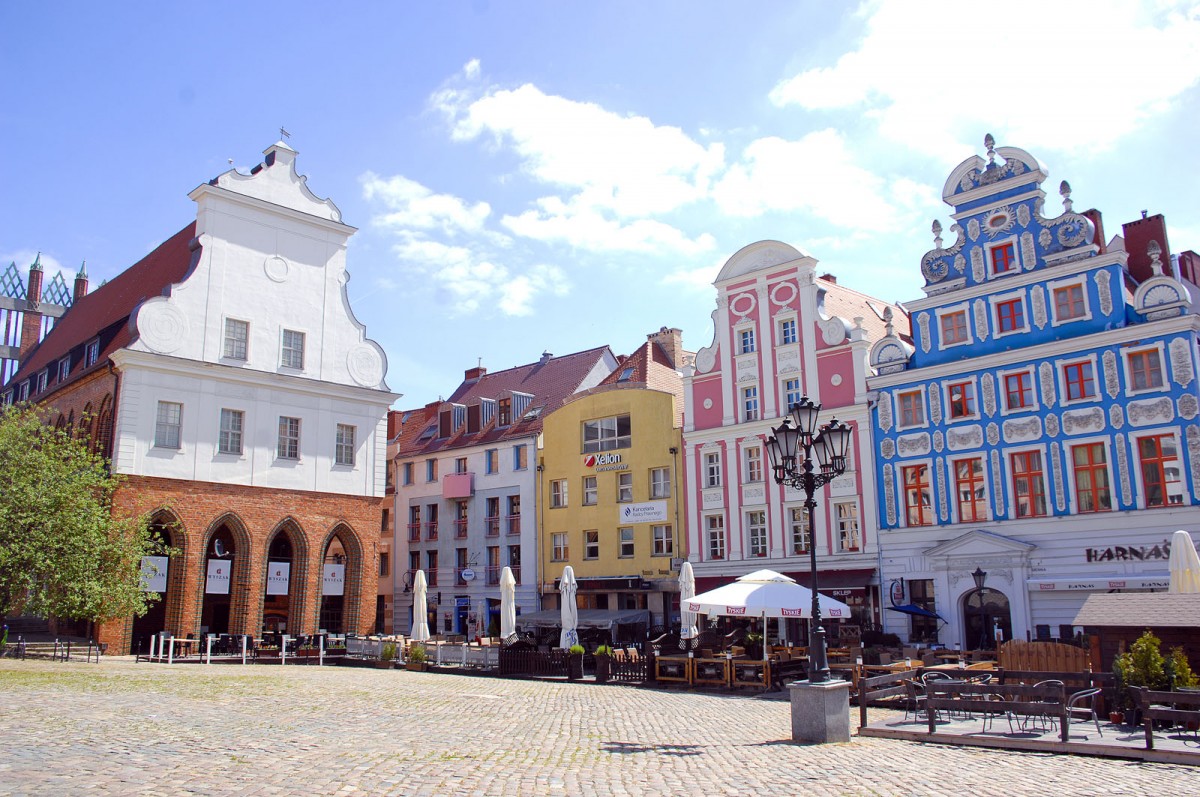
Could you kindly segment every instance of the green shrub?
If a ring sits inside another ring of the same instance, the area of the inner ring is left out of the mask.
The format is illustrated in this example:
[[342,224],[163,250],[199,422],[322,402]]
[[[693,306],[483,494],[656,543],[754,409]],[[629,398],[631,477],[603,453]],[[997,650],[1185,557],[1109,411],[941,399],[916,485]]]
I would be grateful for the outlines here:
[[1165,660],[1164,667],[1168,682],[1172,689],[1193,688],[1200,685],[1200,681],[1192,670],[1185,652],[1182,647],[1173,647]]
[[410,645],[408,652],[407,661],[413,663],[423,663],[427,661],[427,651],[424,645],[416,643]]
[[381,652],[381,661],[391,661],[396,658],[397,648],[395,643],[390,642],[383,645]]
[[580,655],[584,654],[585,650],[583,646],[579,644],[573,644],[568,648],[568,653],[572,655]]
[[598,657],[611,657],[613,654],[613,650],[611,646],[603,644],[597,646],[593,654]]
[[1147,630],[1131,645],[1130,649],[1116,658],[1113,667],[1117,691],[1126,708],[1132,708],[1135,703],[1131,690],[1132,687],[1142,687],[1157,691],[1165,688],[1168,684],[1164,658],[1160,649],[1161,642],[1151,631]]

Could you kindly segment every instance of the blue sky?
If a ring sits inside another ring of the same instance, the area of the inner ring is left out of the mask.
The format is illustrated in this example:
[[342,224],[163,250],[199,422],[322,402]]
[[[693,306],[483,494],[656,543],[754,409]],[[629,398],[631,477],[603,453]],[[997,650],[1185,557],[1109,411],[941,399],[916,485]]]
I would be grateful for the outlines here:
[[1100,208],[1109,238],[1145,210],[1167,216],[1171,250],[1200,249],[1200,144],[1200,6],[1195,2],[830,3],[826,2],[448,2],[436,3],[5,3],[0,6],[0,261],[26,266],[36,252],[71,276],[84,259],[94,284],[119,272],[195,217],[188,191],[229,167],[251,168],[285,125],[312,190],[335,201],[356,233],[348,255],[352,306],[389,357],[389,382],[410,408],[449,394],[479,358],[490,371],[603,344],[626,354],[662,325],[678,326],[693,351],[711,342],[712,280],[727,257],[754,241],[777,238],[812,254],[844,284],[892,301],[921,297],[920,256],[932,246],[931,222],[951,223],[939,193],[949,171],[966,156],[983,153],[983,135],[1029,151],[1048,167],[1046,214],[1060,213],[1059,180],[1070,181],[1076,210]]

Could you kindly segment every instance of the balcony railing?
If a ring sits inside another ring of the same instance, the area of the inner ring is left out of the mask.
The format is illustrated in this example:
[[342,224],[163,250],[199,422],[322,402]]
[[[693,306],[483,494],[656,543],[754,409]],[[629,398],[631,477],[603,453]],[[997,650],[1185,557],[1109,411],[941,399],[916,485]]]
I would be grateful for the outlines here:
[[468,520],[464,518],[454,520],[455,526],[455,537],[459,539],[463,539],[467,537],[468,529]]
[[412,523],[408,524],[408,540],[411,542],[416,542],[420,541],[421,535],[421,524],[419,523]]
[[517,514],[518,515],[510,515],[506,517],[507,527],[507,533],[510,535],[520,535],[521,515]]
[[438,524],[435,520],[434,522],[428,522],[425,524],[426,534],[426,540],[434,540],[438,539]]
[[486,537],[497,537],[500,533],[500,520],[498,516],[485,518],[486,530]]

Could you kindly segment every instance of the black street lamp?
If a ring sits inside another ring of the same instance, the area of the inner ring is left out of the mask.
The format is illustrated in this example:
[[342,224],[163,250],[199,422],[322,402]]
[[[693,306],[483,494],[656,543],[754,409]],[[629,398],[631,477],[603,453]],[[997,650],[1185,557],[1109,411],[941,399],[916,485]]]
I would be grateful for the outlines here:
[[[815,538],[815,491],[845,472],[847,451],[852,433],[849,426],[834,419],[818,429],[817,422],[821,407],[806,396],[791,406],[789,414],[766,441],[775,482],[803,491],[805,495],[805,506],[808,512],[810,568],[812,599],[810,631],[809,683],[824,683],[830,680],[825,633],[821,623]],[[814,468],[813,459],[814,448],[818,466]],[[802,449],[802,459],[797,458]]]

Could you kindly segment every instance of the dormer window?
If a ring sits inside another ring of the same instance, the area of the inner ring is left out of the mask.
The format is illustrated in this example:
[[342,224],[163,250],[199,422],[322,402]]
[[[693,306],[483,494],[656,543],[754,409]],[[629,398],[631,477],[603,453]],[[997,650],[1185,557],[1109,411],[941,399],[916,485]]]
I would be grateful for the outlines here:
[[62,382],[68,378],[70,372],[71,361],[69,356],[68,356],[61,359],[58,364],[58,370],[57,381]]
[[19,385],[17,392],[17,400],[21,402],[28,401],[30,392],[30,384],[29,380],[25,380]]
[[99,348],[99,340],[95,339],[85,344],[84,355],[84,368],[93,364],[98,360]]
[[45,369],[39,373],[36,378],[36,393],[40,393],[46,390],[48,385],[49,369]]

